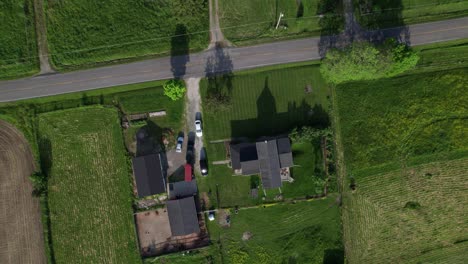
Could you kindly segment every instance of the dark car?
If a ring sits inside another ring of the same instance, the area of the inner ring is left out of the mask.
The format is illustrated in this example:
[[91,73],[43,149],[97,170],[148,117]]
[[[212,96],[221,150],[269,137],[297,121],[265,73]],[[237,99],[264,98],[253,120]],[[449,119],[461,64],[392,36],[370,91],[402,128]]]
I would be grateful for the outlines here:
[[204,176],[208,175],[208,165],[206,159],[202,159],[201,161],[200,159],[200,170],[202,175]]

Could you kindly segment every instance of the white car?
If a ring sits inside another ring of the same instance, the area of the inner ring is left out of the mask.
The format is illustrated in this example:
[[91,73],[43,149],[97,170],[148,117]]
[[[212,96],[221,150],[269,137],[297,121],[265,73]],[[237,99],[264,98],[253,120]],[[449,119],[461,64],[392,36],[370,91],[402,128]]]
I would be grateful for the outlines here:
[[196,120],[195,123],[195,130],[196,134],[198,137],[202,137],[203,133],[202,132],[202,124],[201,120]]
[[182,146],[184,139],[182,136],[179,136],[177,140],[176,151],[177,153],[181,153],[182,151]]

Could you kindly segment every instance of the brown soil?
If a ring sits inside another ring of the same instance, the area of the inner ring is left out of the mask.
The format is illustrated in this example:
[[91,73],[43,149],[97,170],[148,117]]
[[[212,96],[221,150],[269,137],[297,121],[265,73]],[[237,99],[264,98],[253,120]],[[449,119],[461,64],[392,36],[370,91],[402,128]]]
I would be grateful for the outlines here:
[[0,120],[0,263],[10,264],[17,263],[45,263],[45,257],[42,225],[40,221],[41,217],[40,211],[39,200],[31,195],[33,190],[29,177],[34,172],[34,159],[29,146],[22,134],[12,126],[5,122]]

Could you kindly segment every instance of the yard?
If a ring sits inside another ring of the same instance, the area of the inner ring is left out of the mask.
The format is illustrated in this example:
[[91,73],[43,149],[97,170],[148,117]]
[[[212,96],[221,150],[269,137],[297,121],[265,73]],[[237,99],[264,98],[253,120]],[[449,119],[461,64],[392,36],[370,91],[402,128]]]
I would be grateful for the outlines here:
[[[209,229],[213,243],[217,246],[226,263],[343,263],[344,259],[341,237],[340,210],[336,203],[336,194],[327,198],[318,200],[299,202],[295,204],[276,204],[264,207],[241,209],[237,215],[231,210],[230,227],[220,227],[218,223],[220,215],[216,215],[216,221],[209,222]],[[250,238],[242,238],[248,231]]]
[[461,17],[468,15],[468,2],[461,0],[446,0],[442,1],[426,0],[396,0],[392,1],[380,0],[354,0],[355,14],[362,25],[372,29],[381,28],[426,22]]
[[[236,73],[231,78],[230,101],[227,106],[219,109],[208,103],[212,87],[208,79],[202,80],[201,87],[202,98],[204,105],[204,139],[210,165],[209,177],[198,178],[200,192],[206,194],[210,201],[206,208],[221,206],[222,207],[254,205],[262,202],[263,190],[260,188],[258,197],[252,197],[250,190],[259,184],[258,176],[233,176],[233,170],[226,165],[212,165],[211,162],[226,160],[226,148],[223,142],[219,143],[211,143],[211,141],[245,137],[254,140],[262,136],[274,136],[282,134],[287,134],[296,126],[308,125],[323,128],[329,125],[328,111],[329,105],[328,88],[324,83],[318,70],[318,66],[313,64],[303,65],[284,65],[280,68],[274,68]],[[303,197],[323,192],[323,172],[315,170],[316,164],[321,162],[320,146],[306,144],[293,146],[295,153],[294,162],[298,167],[293,168],[293,176],[297,181],[291,184],[284,183],[284,198],[290,198]],[[269,192],[268,196],[274,195]]]
[[[326,23],[320,23],[319,15],[324,14],[331,14],[329,19],[324,19],[329,25],[329,30],[333,30],[337,31],[342,30],[343,20],[342,16],[335,15],[340,13],[341,7],[338,1],[322,0],[286,0],[282,1],[264,0],[220,0],[219,4],[220,12],[220,24],[226,38],[236,44],[245,45],[256,43],[281,39],[314,36],[320,35]],[[280,12],[284,14],[279,27],[275,29]],[[329,23],[330,20],[335,23]]]
[[49,175],[48,188],[48,201],[50,212],[50,228],[54,258],[57,263],[100,263],[104,262],[119,263],[137,263],[141,261],[138,253],[132,207],[132,193],[128,161],[123,145],[122,135],[117,111],[111,108],[95,107],[81,108],[48,113],[39,115],[40,148],[43,171]]
[[46,10],[48,33],[48,39],[54,65],[60,69],[90,66],[121,60],[147,56],[164,55],[186,53],[190,50],[201,50],[207,46],[209,39],[209,25],[208,2],[197,0],[179,0],[167,1],[163,0],[131,2],[123,0],[102,1],[80,0],[65,0],[61,1],[47,1]]
[[23,76],[30,75],[37,72],[39,68],[38,66],[37,51],[35,36],[34,15],[33,0],[1,0],[0,6],[0,79],[17,78]]

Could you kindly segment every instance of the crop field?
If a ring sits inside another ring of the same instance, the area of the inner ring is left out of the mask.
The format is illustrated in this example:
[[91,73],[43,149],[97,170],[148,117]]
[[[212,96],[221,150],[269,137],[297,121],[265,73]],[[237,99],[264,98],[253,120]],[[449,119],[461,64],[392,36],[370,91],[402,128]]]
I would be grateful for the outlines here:
[[[319,15],[331,12],[339,13],[341,8],[337,1],[323,0],[286,0],[282,1],[264,0],[220,0],[219,4],[220,12],[220,24],[226,38],[234,43],[243,45],[258,42],[297,37],[316,36],[321,34],[324,23],[319,23]],[[330,26],[335,30],[342,30],[342,16],[334,15]],[[284,14],[279,27],[275,29],[280,12]]]
[[32,0],[1,0],[0,6],[0,79],[19,77],[32,74],[38,71],[38,67],[37,50],[35,37],[34,12]]
[[373,263],[377,262],[388,263],[463,263],[468,257],[468,244],[466,212],[468,182],[465,175],[468,170],[468,158],[440,162],[434,162],[375,175],[356,178],[357,186],[355,192],[347,191],[344,196],[343,220],[346,252],[346,256],[349,263]]
[[356,14],[361,24],[370,28],[379,28],[426,22],[438,20],[443,20],[452,18],[461,17],[468,15],[468,2],[463,0],[396,0],[392,1],[378,0],[354,0],[354,5],[356,12]]
[[44,169],[49,176],[48,199],[50,214],[53,254],[57,263],[140,263],[140,258],[138,254],[132,207],[132,194],[128,163],[125,153],[117,111],[111,108],[95,107],[88,107],[47,113],[39,116],[40,145],[41,157]]
[[[465,69],[436,72],[429,74],[416,74],[390,79],[382,79],[375,81],[344,84],[337,87],[337,101],[347,167],[350,172],[363,173],[371,167],[382,166],[378,171],[385,171],[384,167],[388,165],[394,169],[400,167],[400,163],[411,162],[411,159],[423,156],[458,151],[466,151],[468,147],[468,138],[465,131],[468,126],[466,106],[468,95],[466,91],[468,80]],[[370,169],[369,174],[375,174],[375,170]]]
[[[309,125],[320,127],[328,126],[329,90],[321,76],[317,65],[305,65],[303,66],[272,70],[249,73],[249,72],[235,74],[230,81],[232,87],[228,87],[230,100],[229,107],[221,109],[214,109],[204,108],[205,131],[207,139],[214,140],[235,137],[244,137],[255,138],[261,136],[277,135],[281,133],[287,133],[296,126]],[[210,83],[207,79],[203,79],[200,85],[202,98],[204,105],[210,92]],[[306,86],[310,86],[310,91],[306,92]]]
[[[231,213],[231,220],[230,227],[220,227],[216,221],[208,222],[208,226],[213,243],[218,246],[225,263],[343,263],[344,259],[341,237],[340,212],[335,200],[337,196],[331,196],[325,199],[310,201],[299,202],[295,204],[277,204],[269,206],[239,210],[238,214]],[[250,232],[251,238],[246,240],[242,239],[245,232]]]
[[100,64],[120,60],[146,56],[162,55],[187,53],[191,50],[200,50],[207,46],[209,39],[209,24],[208,1],[198,0],[172,0],[135,1],[117,0],[107,1],[77,0],[67,0],[57,1],[47,1],[46,10],[49,45],[53,62],[57,68],[75,68],[86,65]]

